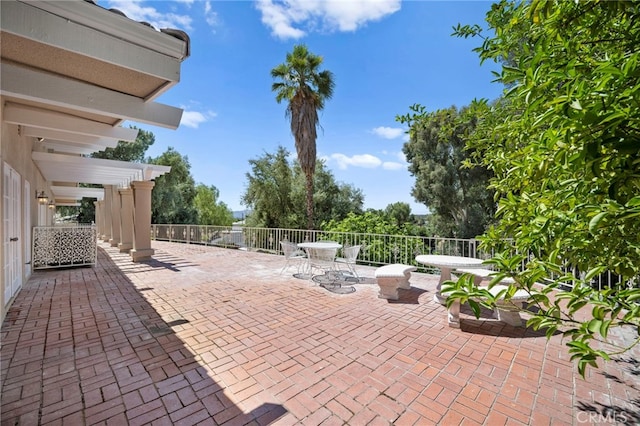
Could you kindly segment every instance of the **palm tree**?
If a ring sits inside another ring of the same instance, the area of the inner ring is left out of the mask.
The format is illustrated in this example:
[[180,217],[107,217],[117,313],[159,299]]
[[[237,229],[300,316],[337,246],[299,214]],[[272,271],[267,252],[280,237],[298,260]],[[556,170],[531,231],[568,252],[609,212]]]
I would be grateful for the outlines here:
[[308,51],[306,45],[296,45],[291,53],[287,54],[286,61],[271,70],[271,77],[281,80],[272,84],[272,91],[276,92],[276,100],[279,104],[285,99],[288,103],[286,113],[290,121],[291,131],[294,137],[298,160],[306,178],[306,195],[307,229],[314,229],[314,206],[313,202],[314,186],[314,176],[316,161],[316,150],[317,128],[319,124],[318,112],[324,108],[325,100],[330,99],[333,94],[334,84],[333,75],[329,70],[319,71],[319,66],[323,63],[323,58]]

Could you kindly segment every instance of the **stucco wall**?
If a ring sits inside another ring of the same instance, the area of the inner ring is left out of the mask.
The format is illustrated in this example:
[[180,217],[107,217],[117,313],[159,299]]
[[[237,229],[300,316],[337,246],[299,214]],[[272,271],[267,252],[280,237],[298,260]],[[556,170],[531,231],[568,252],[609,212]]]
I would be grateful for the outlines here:
[[[20,175],[21,201],[20,209],[22,221],[19,239],[21,253],[24,253],[26,244],[30,249],[31,241],[27,241],[24,234],[25,220],[32,227],[37,224],[39,206],[35,197],[36,190],[43,190],[48,191],[44,180],[31,158],[31,153],[34,148],[38,149],[37,143],[34,138],[20,135],[19,125],[4,123],[4,110],[5,98],[0,96],[0,120],[1,124],[0,145],[0,167],[4,168],[5,162]],[[4,319],[6,314],[8,301],[4,300],[5,291],[4,262],[4,244],[0,244],[0,259],[4,268],[0,276],[0,318]],[[24,204],[25,196],[31,205],[31,213],[29,218],[25,218]],[[0,210],[4,225],[4,199],[0,195]],[[26,195],[24,189],[25,180],[30,182],[32,192]],[[4,174],[0,172],[0,188],[4,188]],[[22,284],[26,282],[27,278],[23,267],[22,276]],[[7,237],[2,229],[3,239]]]

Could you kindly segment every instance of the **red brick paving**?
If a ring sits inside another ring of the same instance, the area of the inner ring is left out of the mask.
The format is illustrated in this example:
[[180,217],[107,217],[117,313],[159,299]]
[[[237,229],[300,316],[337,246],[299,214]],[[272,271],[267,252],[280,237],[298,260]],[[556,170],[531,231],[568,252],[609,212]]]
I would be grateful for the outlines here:
[[[371,280],[357,285],[355,294],[333,295],[314,283],[280,273],[283,257],[260,253],[154,241],[156,255],[149,263],[135,264],[111,247],[100,245],[98,266],[87,268],[35,272],[18,295],[2,325],[1,372],[2,400],[1,425],[182,425],[269,425],[390,425],[466,424],[471,425],[535,425],[617,423],[640,424],[640,347],[588,372],[585,381],[578,375],[558,335],[547,341],[543,334],[506,325],[488,316],[477,320],[463,307],[461,330],[447,327],[445,308],[431,301],[438,277],[413,273],[411,290],[401,290],[401,301],[391,302],[377,298],[377,287]],[[373,268],[358,267],[362,276],[373,277]],[[620,342],[630,342],[635,336],[617,335]]]

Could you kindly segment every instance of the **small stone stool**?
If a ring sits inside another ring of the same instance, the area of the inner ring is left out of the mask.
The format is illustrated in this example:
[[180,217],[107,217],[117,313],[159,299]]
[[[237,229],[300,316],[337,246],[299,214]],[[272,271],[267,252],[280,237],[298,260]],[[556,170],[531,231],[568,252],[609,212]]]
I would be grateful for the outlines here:
[[396,300],[399,298],[398,291],[399,288],[406,289],[410,289],[410,285],[409,281],[412,271],[418,269],[414,266],[401,264],[389,264],[376,269],[375,276],[378,285],[380,289],[378,297],[389,300]]

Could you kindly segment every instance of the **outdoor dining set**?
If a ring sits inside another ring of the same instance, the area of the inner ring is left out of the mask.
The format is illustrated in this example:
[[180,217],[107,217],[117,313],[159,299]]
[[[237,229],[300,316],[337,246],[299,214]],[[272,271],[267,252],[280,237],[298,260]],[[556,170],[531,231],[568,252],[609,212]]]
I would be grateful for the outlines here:
[[[331,292],[344,294],[354,292],[353,283],[360,283],[362,279],[357,273],[355,268],[361,245],[344,246],[336,241],[323,241],[295,243],[281,240],[280,244],[285,257],[285,264],[280,272],[296,266],[295,278],[310,279]],[[487,283],[495,272],[486,268],[482,259],[461,256],[441,255],[419,255],[414,258],[417,263],[440,269],[440,278],[433,297],[434,302],[445,305],[447,297],[441,293],[443,283],[452,279],[452,274],[459,276],[466,274],[473,276],[475,284],[479,286]],[[375,279],[380,289],[378,297],[390,300],[398,300],[400,289],[410,289],[409,280],[412,272],[418,269],[414,265],[390,264],[376,268]],[[496,302],[495,315],[499,320],[514,326],[522,326],[522,320],[519,314],[529,295],[523,290],[519,290],[507,301],[500,300]],[[449,327],[460,328],[460,304],[457,300],[448,307],[447,312]],[[508,284],[513,284],[510,280],[506,279],[488,289],[494,296],[501,295]],[[340,249],[343,257],[337,257]]]
[[[280,245],[284,253],[286,262],[282,269],[282,271],[294,266],[298,269],[294,277],[305,279],[311,279],[330,291],[342,293],[353,292],[355,288],[343,284],[348,283],[357,283],[360,279],[355,268],[356,262],[361,246],[357,245],[343,247],[339,242],[323,240],[314,242],[305,242],[296,244],[288,241],[281,241]],[[343,256],[339,257],[338,252],[341,248]]]

